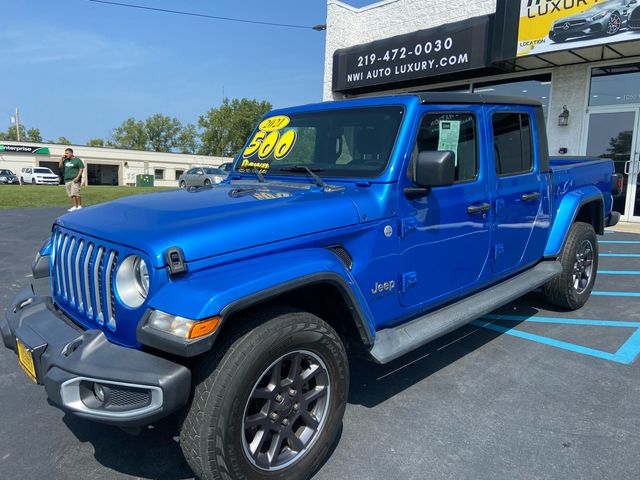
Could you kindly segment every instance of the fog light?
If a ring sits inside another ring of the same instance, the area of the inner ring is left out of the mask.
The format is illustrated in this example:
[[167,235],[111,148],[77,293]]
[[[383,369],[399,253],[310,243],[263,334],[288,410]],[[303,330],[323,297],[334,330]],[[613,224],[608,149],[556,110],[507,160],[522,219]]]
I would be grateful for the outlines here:
[[99,384],[94,382],[93,387],[93,392],[96,398],[99,402],[104,403],[105,399],[105,395],[104,388]]
[[195,339],[212,333],[220,325],[220,317],[216,316],[201,320],[193,320],[182,317],[169,314],[158,310],[153,310],[149,318],[147,324],[153,328],[184,339]]

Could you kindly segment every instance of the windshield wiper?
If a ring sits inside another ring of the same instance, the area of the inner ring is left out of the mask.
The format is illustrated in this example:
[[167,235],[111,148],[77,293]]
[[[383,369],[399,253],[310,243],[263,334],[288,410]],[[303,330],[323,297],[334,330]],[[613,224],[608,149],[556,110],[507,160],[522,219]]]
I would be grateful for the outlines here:
[[319,176],[314,173],[315,172],[323,171],[325,169],[319,168],[314,168],[312,169],[306,166],[302,165],[294,165],[296,166],[286,167],[280,168],[280,171],[297,172],[305,172],[314,179],[317,184],[322,187],[324,191],[331,191],[340,187],[333,187],[326,184]]
[[260,183],[265,183],[266,181],[263,175],[257,167],[253,167],[253,173],[255,173]]

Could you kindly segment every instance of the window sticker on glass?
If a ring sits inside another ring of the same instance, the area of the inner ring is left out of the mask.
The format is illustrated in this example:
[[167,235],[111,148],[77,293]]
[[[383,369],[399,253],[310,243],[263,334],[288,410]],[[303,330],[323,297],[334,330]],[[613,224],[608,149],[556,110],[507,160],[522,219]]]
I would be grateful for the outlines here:
[[457,167],[457,156],[461,121],[457,120],[450,121],[441,121],[439,124],[439,134],[438,151],[444,151],[449,150],[454,153],[455,160],[455,164]]
[[[264,162],[273,152],[275,159],[280,160],[290,153],[295,143],[296,138],[296,134],[295,130],[289,130],[281,132],[290,122],[290,118],[283,115],[279,115],[263,120],[259,125],[258,130],[254,135],[249,144],[245,149],[243,153],[243,160],[240,166],[240,171],[251,170],[256,167],[264,173],[269,169],[270,162]],[[257,153],[261,162],[249,161],[248,159]]]

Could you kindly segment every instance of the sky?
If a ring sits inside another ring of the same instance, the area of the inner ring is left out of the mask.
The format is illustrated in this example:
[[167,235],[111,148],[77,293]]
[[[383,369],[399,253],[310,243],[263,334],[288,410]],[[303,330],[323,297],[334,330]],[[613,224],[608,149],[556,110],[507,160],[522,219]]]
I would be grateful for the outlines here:
[[[276,27],[176,15],[97,3],[86,0],[22,0],[3,2],[0,35],[0,58],[4,67],[0,76],[0,130],[6,130],[17,106],[21,123],[28,128],[39,128],[44,141],[64,136],[74,144],[82,145],[92,138],[108,138],[112,130],[129,117],[143,119],[156,113],[177,117],[181,122],[197,124],[198,117],[221,103],[223,97],[268,100],[277,108],[321,101],[324,64],[325,33],[308,29]],[[326,0],[113,0],[121,3],[259,21],[309,26],[326,23]],[[348,4],[359,7],[376,2],[369,0],[346,0]]]

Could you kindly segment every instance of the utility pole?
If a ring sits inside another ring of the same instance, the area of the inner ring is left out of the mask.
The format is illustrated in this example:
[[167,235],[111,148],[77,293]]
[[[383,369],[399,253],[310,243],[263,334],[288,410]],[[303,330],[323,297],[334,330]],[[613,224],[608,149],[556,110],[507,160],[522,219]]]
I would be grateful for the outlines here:
[[16,112],[15,116],[16,120],[16,133],[18,143],[20,140],[20,123],[19,114],[19,110],[16,106]]

